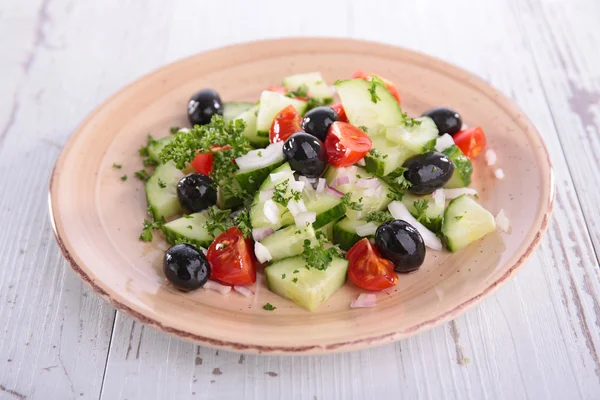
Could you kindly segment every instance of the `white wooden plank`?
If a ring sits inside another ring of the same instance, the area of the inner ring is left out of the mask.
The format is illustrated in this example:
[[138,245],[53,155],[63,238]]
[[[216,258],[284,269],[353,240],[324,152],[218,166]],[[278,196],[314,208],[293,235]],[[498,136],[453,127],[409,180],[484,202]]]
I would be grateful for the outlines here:
[[[394,345],[347,354],[304,358],[248,356],[196,347],[145,328],[133,323],[128,317],[118,315],[103,394],[105,398],[249,398],[371,398],[376,396],[415,398],[595,398],[600,394],[596,349],[599,343],[595,312],[599,289],[595,258],[584,223],[538,75],[530,49],[520,36],[514,13],[503,1],[473,3],[468,1],[454,1],[451,7],[440,7],[438,2],[386,2],[377,7],[367,7],[361,2],[347,8],[339,3],[308,4],[295,12],[297,24],[281,19],[279,9],[252,3],[252,30],[247,27],[248,6],[228,7],[215,3],[198,5],[180,0],[175,6],[173,20],[182,23],[171,26],[167,51],[169,59],[230,43],[280,35],[346,35],[383,41],[413,48],[439,56],[476,72],[513,97],[533,120],[544,135],[557,171],[558,195],[555,219],[540,249],[522,272],[495,295],[457,321]],[[215,19],[215,15],[227,15],[227,22]]]

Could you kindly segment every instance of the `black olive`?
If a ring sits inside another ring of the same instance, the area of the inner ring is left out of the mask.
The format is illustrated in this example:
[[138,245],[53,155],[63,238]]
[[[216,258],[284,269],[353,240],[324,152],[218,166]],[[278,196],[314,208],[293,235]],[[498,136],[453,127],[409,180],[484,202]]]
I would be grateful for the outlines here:
[[207,88],[199,91],[192,96],[188,103],[188,119],[192,125],[201,125],[208,124],[211,120],[212,116],[216,114],[223,115],[223,104],[219,95],[215,90]]
[[446,133],[453,135],[457,133],[461,130],[462,126],[462,119],[459,113],[449,108],[443,107],[437,107],[424,112],[422,116],[426,116],[431,118],[434,122],[437,127],[440,136]]
[[177,186],[177,195],[181,206],[185,212],[190,213],[198,212],[208,208],[216,204],[217,198],[217,193],[213,186],[213,182],[211,178],[203,174],[193,173],[185,176],[180,180]]
[[177,288],[183,291],[191,291],[203,286],[208,280],[211,274],[211,269],[205,255],[195,247],[189,244],[182,243],[171,247],[166,251],[163,262],[163,271],[168,281]]
[[402,164],[405,169],[404,177],[411,185],[408,190],[412,193],[417,194],[429,194],[442,187],[450,180],[454,171],[454,163],[445,155],[438,152],[428,152],[411,157]]
[[329,128],[334,122],[339,121],[339,116],[335,110],[331,107],[321,106],[322,107],[317,107],[310,110],[304,115],[302,122],[302,129],[306,132],[316,137],[320,140],[324,142]]
[[311,178],[319,177],[324,171],[327,166],[327,154],[322,142],[314,136],[304,132],[300,132],[294,134],[287,139],[283,146],[283,152],[286,159],[289,163],[291,168],[299,174]]
[[426,251],[423,239],[418,230],[408,223],[402,220],[396,220],[383,223],[378,228],[375,234],[376,246],[383,257],[393,262],[395,271],[400,272],[410,272],[419,268],[423,263]]

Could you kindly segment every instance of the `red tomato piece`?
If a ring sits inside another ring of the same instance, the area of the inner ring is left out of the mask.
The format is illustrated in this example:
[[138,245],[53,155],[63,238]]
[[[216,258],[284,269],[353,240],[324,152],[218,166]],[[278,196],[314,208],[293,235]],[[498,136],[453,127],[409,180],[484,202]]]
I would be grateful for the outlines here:
[[472,160],[476,158],[486,146],[486,137],[482,128],[478,126],[477,127],[469,128],[459,132],[453,135],[454,142],[461,150],[464,154]]
[[348,276],[353,283],[366,290],[379,291],[387,289],[396,285],[398,281],[397,275],[394,271],[394,266],[392,262],[382,257],[377,250],[366,237],[355,244],[347,253],[346,257],[349,261]]
[[341,103],[337,103],[330,106],[335,110],[339,117],[340,121],[345,122],[349,122],[344,109]]
[[212,170],[212,166],[214,158],[212,152],[210,153],[203,153],[197,154],[193,161],[192,159],[191,165],[194,170],[200,174],[209,175]]
[[217,237],[209,247],[206,257],[211,266],[211,277],[223,283],[230,285],[247,285],[256,282],[256,263],[253,252],[252,241],[248,238],[244,238],[242,233],[238,227],[232,227]]
[[372,141],[365,132],[351,124],[346,122],[336,121],[330,126],[324,143],[328,158],[328,163],[336,167],[345,167],[353,165],[361,159],[368,153],[372,146]]
[[287,140],[292,134],[302,131],[301,124],[301,117],[293,105],[289,105],[282,110],[275,116],[270,129],[269,138],[271,143]]
[[352,77],[356,79],[362,79],[370,81],[372,76],[375,76],[382,80],[388,90],[396,99],[400,104],[401,100],[397,87],[390,81],[378,75],[372,74],[367,74],[363,71],[358,68],[352,76]]
[[287,93],[287,89],[284,87],[280,85],[274,85],[270,86],[266,89],[267,91],[276,92],[284,95]]

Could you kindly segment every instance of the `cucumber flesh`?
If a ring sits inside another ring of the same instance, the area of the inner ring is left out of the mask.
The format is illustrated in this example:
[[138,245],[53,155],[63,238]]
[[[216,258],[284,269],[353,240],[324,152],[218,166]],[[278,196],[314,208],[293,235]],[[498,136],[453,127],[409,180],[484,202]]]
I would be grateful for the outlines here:
[[495,220],[492,214],[467,195],[461,195],[450,202],[445,211],[442,226],[442,230],[448,250],[452,252],[458,251],[473,242],[496,230]]
[[346,208],[340,199],[325,192],[323,193],[316,193],[316,191],[312,191],[304,190],[303,195],[303,200],[308,211],[316,213],[316,221],[312,224],[315,229],[320,228],[343,217],[346,212]]
[[351,249],[353,245],[359,241],[364,238],[356,234],[356,227],[367,224],[367,220],[359,219],[357,220],[346,217],[338,222],[333,226],[332,237],[333,243],[339,245],[341,249],[347,251]]
[[458,146],[453,145],[442,151],[453,163],[455,168],[452,176],[448,182],[443,186],[446,188],[458,188],[470,186],[473,169],[470,159],[464,155]]
[[276,116],[281,110],[290,105],[294,106],[300,115],[303,115],[308,104],[304,101],[288,97],[287,97],[279,93],[268,91],[263,91],[260,98],[260,103],[256,123],[256,134],[260,137],[266,137],[268,141],[269,132],[273,121]]
[[310,311],[314,311],[320,306],[338,290],[345,283],[348,266],[348,261],[344,259],[336,257],[326,270],[318,270],[307,266],[301,257],[291,257],[275,263],[270,266],[265,268],[265,274],[269,290],[279,295],[292,301],[298,305],[305,308]]
[[166,137],[154,140],[147,146],[148,151],[148,155],[150,159],[158,163],[160,163],[159,155],[162,150],[175,136]]
[[373,145],[372,150],[365,156],[366,168],[367,171],[381,177],[388,175],[399,167],[409,158],[417,154],[417,153],[407,147],[404,147],[387,139],[386,135],[379,134],[371,137]]
[[[399,126],[404,120],[403,113],[397,101],[391,93],[383,85],[378,82],[369,82],[362,79],[354,79],[348,80],[336,81],[335,86],[337,93],[340,98],[346,114],[350,122],[356,126],[365,126],[370,136],[376,135],[382,127],[393,126]],[[375,102],[372,100],[378,98]]]
[[404,124],[392,127],[387,127],[385,131],[385,135],[387,139],[403,148],[407,149],[416,154],[422,153],[426,151],[426,147],[433,141],[437,140],[438,136],[438,131],[437,127],[431,118],[427,117],[415,118],[415,120],[421,123],[408,126]]
[[257,118],[259,107],[259,105],[255,105],[250,108],[239,115],[236,119],[242,119],[245,123],[245,128],[241,135],[245,136],[253,146],[259,148],[265,147],[269,144],[269,140],[268,135],[264,136],[259,136],[257,132]]
[[254,103],[248,102],[224,102],[223,105],[223,119],[227,122],[237,118],[241,114],[249,109],[254,106]]
[[[333,229],[334,225],[338,222],[337,220],[331,222],[324,226],[323,226],[316,230],[319,231],[325,234],[326,238],[331,242],[333,242]],[[313,222],[313,226],[314,228],[314,224]]]
[[146,183],[145,190],[148,206],[149,213],[155,220],[168,219],[182,212],[177,195],[177,185],[184,175],[175,165],[171,160],[167,163],[158,165],[153,174]]
[[402,202],[407,208],[407,209],[416,219],[419,215],[415,206],[415,202],[420,200],[422,201],[426,201],[427,207],[425,214],[428,220],[419,221],[430,230],[436,233],[440,231],[442,223],[445,206],[445,203],[437,205],[432,195],[417,196],[409,192],[405,192],[402,198]]
[[261,185],[269,176],[269,174],[283,164],[283,156],[281,159],[274,163],[270,165],[252,170],[244,171],[236,171],[235,178],[239,185],[244,189],[250,194],[252,195],[258,191]]
[[[277,203],[275,203],[279,211],[280,219],[278,223],[273,223],[267,219],[264,213],[264,206],[267,200],[260,200],[260,191],[271,189],[273,189],[277,183],[282,182],[289,178],[290,182],[295,180],[293,172],[288,163],[285,163],[271,172],[271,173],[264,181],[255,195],[250,211],[250,219],[253,228],[271,228],[276,230],[283,226],[291,225],[294,221],[292,214],[287,209],[287,208]],[[273,182],[271,178],[271,174],[275,174],[283,171],[284,173],[278,182]],[[288,191],[285,196],[292,194],[288,184]]]
[[321,101],[325,103],[330,103],[333,99],[333,94],[331,89],[324,80],[320,72],[313,72],[311,73],[299,74],[287,77],[283,79],[283,86],[289,90],[296,90],[299,86],[304,85],[308,88],[308,95],[313,98]]
[[214,239],[214,236],[212,235],[206,230],[205,225],[209,218],[207,209],[172,221],[162,226],[162,230],[168,243],[172,245],[182,241],[194,244],[200,247],[208,248]]
[[260,243],[268,249],[272,257],[272,263],[282,259],[298,255],[302,253],[304,248],[304,240],[310,240],[311,244],[317,242],[314,229],[310,226],[305,228],[300,229],[295,226],[288,226],[264,238]]

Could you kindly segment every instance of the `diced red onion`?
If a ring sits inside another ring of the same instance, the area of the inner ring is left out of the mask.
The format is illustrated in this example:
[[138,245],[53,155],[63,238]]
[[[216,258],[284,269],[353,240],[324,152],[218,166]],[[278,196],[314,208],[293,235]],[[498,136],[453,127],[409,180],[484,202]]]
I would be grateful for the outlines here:
[[233,290],[241,294],[246,297],[251,297],[255,294],[254,293],[252,290],[245,286],[235,286],[234,285]]
[[446,197],[444,189],[438,189],[432,193],[432,196],[434,200],[436,206],[440,207],[444,207]]
[[326,180],[323,178],[319,178],[318,180],[317,187],[316,189],[317,193],[321,193],[325,190],[326,184]]
[[316,213],[314,212],[301,212],[294,217],[296,227],[300,228],[304,228],[308,225],[312,224],[316,219]]
[[266,189],[268,190],[264,190],[260,191],[259,196],[259,200],[261,201],[265,201],[271,199],[272,199],[274,193],[274,189]]
[[255,242],[254,250],[256,258],[260,263],[264,263],[269,261],[272,260],[272,256],[267,247],[262,244],[259,242]]
[[359,295],[357,299],[352,301],[350,305],[351,308],[364,308],[375,307],[376,305],[376,295],[374,294],[369,294],[363,293]]
[[265,202],[263,209],[263,212],[268,221],[269,221],[274,224],[278,223],[280,218],[279,215],[279,209],[276,203],[272,200],[270,199]]
[[418,230],[422,237],[425,245],[430,248],[436,250],[442,250],[442,242],[435,234],[424,226],[413,217],[403,203],[398,201],[393,201],[388,206],[389,211],[395,219],[400,219],[412,225]]
[[294,217],[300,213],[308,211],[307,210],[307,209],[303,201],[304,200],[301,200],[297,201],[292,199],[288,201],[287,209],[288,208],[290,212]]
[[497,179],[502,180],[503,180],[505,176],[504,172],[501,168],[497,168],[494,173]]
[[274,229],[267,227],[265,228],[254,228],[252,231],[253,240],[257,242],[274,233]]
[[271,144],[264,149],[251,150],[246,154],[235,159],[235,161],[241,171],[247,171],[252,170],[270,165],[284,158],[283,153],[283,142],[278,142]]
[[357,228],[355,229],[357,234],[362,237],[374,235],[378,227],[375,223],[371,222],[367,222],[369,223],[355,227]]
[[356,164],[362,167],[365,167],[366,165],[366,163],[363,157],[361,160],[360,158],[359,162],[358,160]]
[[495,218],[496,225],[499,230],[503,232],[508,233],[510,229],[510,222],[508,218],[506,216],[503,209],[501,209]]
[[497,161],[497,156],[496,152],[492,149],[487,149],[485,153],[485,157],[486,163],[488,166],[494,166]]
[[343,185],[350,183],[350,177],[347,175],[343,175],[345,176],[339,176],[335,179],[333,181],[330,186],[333,187],[335,187]]
[[273,183],[277,183],[282,180],[289,175],[289,172],[287,171],[280,171],[282,172],[272,173],[270,175],[271,180]]
[[202,287],[209,290],[213,290],[218,292],[222,295],[224,295],[228,294],[231,290],[231,286],[226,286],[212,280],[208,280]]
[[454,143],[454,141],[451,135],[445,133],[436,140],[436,142],[435,147],[438,152],[441,152],[455,144]]
[[456,188],[452,189],[440,189],[438,190],[443,190],[445,197],[446,200],[450,200],[460,196],[464,194],[469,195],[477,195],[477,191],[475,189],[471,188]]
[[382,185],[378,178],[361,178],[356,181],[356,186],[358,187],[367,189],[372,188],[376,188]]
[[342,198],[344,195],[345,194],[341,192],[333,188],[334,187],[327,186],[325,190],[326,190],[326,193],[338,198]]

